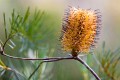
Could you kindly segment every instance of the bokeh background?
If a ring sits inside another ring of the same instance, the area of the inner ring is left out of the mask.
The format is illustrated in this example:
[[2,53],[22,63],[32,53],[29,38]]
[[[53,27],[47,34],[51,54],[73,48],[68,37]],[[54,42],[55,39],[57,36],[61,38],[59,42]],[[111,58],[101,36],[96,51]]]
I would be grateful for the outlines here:
[[[78,7],[86,9],[92,9],[94,10],[99,9],[101,13],[102,17],[102,25],[100,37],[96,50],[100,51],[101,49],[102,44],[105,40],[106,45],[106,49],[114,50],[120,46],[120,4],[120,0],[0,0],[0,37],[3,41],[4,43],[4,38],[3,19],[3,12],[7,13],[6,14],[6,17],[8,20],[11,15],[13,9],[14,9],[18,12],[23,13],[27,10],[28,7],[30,7],[31,13],[36,9],[43,11],[47,13],[47,17],[45,17],[44,24],[45,24],[42,31],[44,37],[44,33],[46,35],[45,40],[41,41],[42,45],[39,51],[39,56],[40,58],[42,54],[42,57],[51,56],[63,56],[67,54],[62,54],[60,53],[65,53],[61,51],[59,45],[60,45],[58,39],[60,35],[61,29],[62,19],[64,15],[64,11],[70,6]],[[80,65],[78,62],[74,61],[59,61],[61,62],[57,62],[48,64],[44,64],[36,74],[35,73],[36,79],[35,77],[31,80],[94,80],[94,79],[84,66]],[[23,76],[28,77],[30,74],[35,68],[39,63],[39,61],[33,62],[32,63],[28,61],[16,61],[9,59],[5,61],[3,61],[3,62],[10,67],[14,68],[15,69],[19,71]],[[25,52],[21,52],[17,51],[22,47],[18,46],[21,43],[17,42],[16,43],[17,46],[16,46],[15,50],[8,49],[6,52],[11,52],[12,55],[17,56],[28,57],[35,57],[34,55],[35,51],[30,48],[25,48],[28,50]],[[92,67],[98,67],[94,65],[96,64],[92,64],[92,61],[94,62],[95,61],[90,59],[92,58],[90,57],[86,58],[86,57],[83,59],[87,60],[88,58],[88,62]],[[0,79],[7,80],[9,79],[10,72],[6,72],[6,74],[7,74]],[[16,78],[12,78],[8,80],[15,80],[16,80]],[[19,76],[20,80],[25,79],[20,77]],[[32,66],[33,67],[28,67],[28,66]],[[5,59],[0,58],[3,60]],[[6,21],[9,22],[9,21],[10,20]],[[97,68],[95,68],[96,71]],[[90,77],[90,78],[88,77],[89,75]]]

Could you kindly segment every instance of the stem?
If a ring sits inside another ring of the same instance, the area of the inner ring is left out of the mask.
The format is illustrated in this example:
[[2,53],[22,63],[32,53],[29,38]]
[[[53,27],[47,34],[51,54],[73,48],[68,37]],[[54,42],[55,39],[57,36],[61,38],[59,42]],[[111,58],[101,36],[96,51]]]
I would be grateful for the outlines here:
[[1,51],[0,54],[7,57],[14,59],[25,60],[44,60],[42,61],[51,60],[57,60],[70,59],[75,59],[71,56],[65,57],[57,57],[45,58],[25,58],[12,56],[8,55]]
[[[2,51],[0,51],[0,54],[7,57],[14,59],[25,60],[43,60],[43,61],[40,65],[44,62],[53,62],[63,60],[73,59],[78,61],[84,65],[94,76],[97,80],[101,80],[97,74],[91,69],[87,63],[82,60],[82,59],[75,55],[76,56],[71,55],[73,56],[64,57],[60,57],[46,58],[25,58],[12,56],[5,54],[3,49],[0,44],[0,49],[1,47]],[[31,75],[29,78],[33,77],[32,76],[38,69],[36,69],[35,72],[34,71],[32,75],[31,73]],[[40,67],[39,65],[38,68]]]
[[7,43],[12,37],[13,36],[10,37],[7,39],[6,40],[4,43],[2,48],[4,52],[5,47]]
[[37,67],[32,73],[29,77],[28,80],[30,80],[35,73],[44,62],[43,60],[41,63],[40,61],[40,63]]
[[[14,59],[25,60],[45,60],[43,61],[48,60],[58,60],[69,59],[73,59],[73,56],[63,57],[58,57],[46,58],[25,58],[21,57],[11,56],[5,53],[4,50],[4,46],[3,48],[0,44],[1,51],[0,49],[0,54],[7,57]],[[6,40],[5,44],[7,42]]]
[[[35,73],[38,70],[41,65],[46,62],[56,62],[56,61],[60,61],[60,59],[54,59],[54,60],[46,60],[46,61],[42,61],[42,62],[40,62],[40,63],[37,67],[32,73],[29,77],[28,80],[30,80]],[[65,59],[61,59],[61,60],[65,60]],[[71,58],[74,59],[74,57]],[[67,60],[67,59],[66,60]]]
[[89,65],[80,58],[78,56],[74,59],[76,60],[83,64],[94,76],[96,79],[97,80],[101,80],[97,74],[89,67]]

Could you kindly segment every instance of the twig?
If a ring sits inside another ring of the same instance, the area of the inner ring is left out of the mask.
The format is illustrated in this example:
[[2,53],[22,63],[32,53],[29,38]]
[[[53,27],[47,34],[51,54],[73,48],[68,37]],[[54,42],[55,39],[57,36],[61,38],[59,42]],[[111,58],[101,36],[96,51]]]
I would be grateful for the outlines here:
[[[94,76],[96,78],[96,80],[101,80],[98,75],[89,67],[89,65],[80,58],[78,57],[72,57],[72,59],[79,61],[80,63],[82,63]],[[44,62],[55,62],[55,61],[65,60],[65,59],[48,60],[48,61],[44,61],[39,64],[38,66],[30,76],[28,80],[30,80],[31,77],[35,74],[35,72],[39,69],[40,66],[42,65],[42,63],[44,63]],[[67,59],[66,60],[67,60]]]
[[58,57],[46,58],[25,58],[12,56],[6,54],[2,51],[1,50],[0,54],[7,57],[14,59],[25,60],[44,60],[42,61],[49,60],[57,60],[55,59],[59,60],[68,59],[73,59],[73,57],[72,56],[66,57]]
[[75,59],[76,60],[83,64],[94,76],[96,79],[97,80],[101,80],[97,74],[91,69],[87,63],[83,61],[80,57],[77,56]]
[[[42,60],[43,61],[38,67],[37,69],[36,67],[36,70],[31,74],[29,78],[31,78],[33,75],[35,73],[43,62],[52,62],[63,60],[73,59],[78,61],[84,65],[94,76],[97,80],[101,80],[97,74],[89,67],[89,65],[80,58],[77,56],[73,57],[75,56],[62,57],[58,57],[46,58],[25,58],[12,56],[5,54],[4,51],[0,51],[0,54],[7,57],[14,59],[25,60]],[[0,46],[0,48],[3,48],[3,47]],[[2,50],[4,49],[0,49]]]
[[32,73],[29,77],[28,80],[30,80],[35,73],[44,62],[43,60],[41,63],[40,61],[40,63],[37,67]]
[[[68,60],[66,59],[53,59],[55,60],[50,60],[42,61],[38,66],[29,77],[28,80],[32,79],[31,78],[39,68],[43,63],[48,62],[54,62],[62,60]],[[74,59],[74,57],[70,58],[73,59]]]
[[12,37],[12,36],[8,38],[7,38],[2,47],[3,50],[3,52],[7,43]]
[[[89,67],[87,63],[84,62],[81,58],[77,57],[70,56],[66,57],[60,57],[46,58],[24,58],[11,56],[4,53],[1,53],[2,55],[13,59],[26,60],[43,60],[43,62],[53,62],[63,60],[73,59],[78,61],[84,65],[94,76],[97,80],[101,80],[97,74]],[[42,63],[41,62],[41,64],[42,64]],[[38,66],[38,68],[39,68],[39,67]],[[33,74],[34,74],[34,73],[33,72]]]
[[[58,57],[46,58],[25,58],[19,57],[11,56],[5,53],[3,48],[5,48],[0,45],[1,50],[0,53],[2,55],[13,59],[26,60],[57,60],[55,59],[59,60],[68,59],[73,59],[73,57],[72,56],[66,57]],[[7,42],[6,40],[5,44]]]

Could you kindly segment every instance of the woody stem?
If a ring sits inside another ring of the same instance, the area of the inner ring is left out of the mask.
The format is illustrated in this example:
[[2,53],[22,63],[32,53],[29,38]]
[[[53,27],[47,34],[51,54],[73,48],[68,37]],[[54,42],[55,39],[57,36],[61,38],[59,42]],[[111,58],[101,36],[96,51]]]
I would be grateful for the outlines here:
[[80,57],[77,56],[75,59],[76,60],[83,64],[93,75],[96,79],[97,80],[101,80],[99,76],[91,69],[87,63],[83,61]]

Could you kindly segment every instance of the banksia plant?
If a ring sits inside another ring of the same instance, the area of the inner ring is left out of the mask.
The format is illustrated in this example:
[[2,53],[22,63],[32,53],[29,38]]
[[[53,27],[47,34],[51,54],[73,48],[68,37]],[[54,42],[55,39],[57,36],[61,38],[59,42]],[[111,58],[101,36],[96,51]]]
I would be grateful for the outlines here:
[[[33,61],[37,60],[41,61],[37,67],[36,68],[31,74],[27,75],[25,80],[31,80],[33,75],[34,75],[42,64],[46,62],[54,62],[62,60],[70,60],[70,59],[79,61],[79,62],[87,68],[96,79],[97,80],[101,80],[99,76],[91,69],[87,63],[78,56],[78,53],[86,53],[90,51],[91,49],[91,48],[95,47],[95,45],[97,38],[98,33],[99,35],[100,21],[100,15],[98,15],[96,11],[82,9],[78,8],[78,9],[71,7],[73,8],[70,8],[65,17],[62,26],[63,24],[61,42],[64,50],[67,51],[71,52],[72,56],[60,57],[50,57],[40,58],[44,55],[39,56],[35,58],[24,57],[14,56],[7,54],[6,48],[5,46],[10,43],[13,45],[12,39],[16,39],[16,37],[20,38],[20,42],[21,40],[22,44],[26,44],[27,42],[28,47],[24,47],[24,49],[30,49],[33,51],[37,51],[43,46],[37,47],[40,46],[36,44],[38,44],[41,39],[42,42],[44,39],[42,40],[42,35],[38,34],[38,35],[33,33],[35,32],[39,32],[40,27],[38,27],[43,25],[41,21],[42,17],[43,14],[42,14],[35,12],[35,14],[33,18],[30,18],[29,14],[29,9],[26,11],[25,16],[23,16],[19,14],[18,15],[14,13],[14,11],[13,9],[12,18],[10,18],[10,30],[11,30],[8,34],[6,26],[5,14],[3,14],[4,18],[5,39],[5,42],[0,40],[0,54],[3,58],[4,57],[16,60],[28,60]],[[9,70],[15,73],[16,78],[19,80],[19,79],[18,75],[17,77],[18,72],[15,70],[9,67],[9,66],[7,67],[0,62],[0,67],[6,70]],[[24,51],[29,54],[29,52],[25,50],[20,52],[24,52]],[[36,78],[32,78],[34,79],[38,79],[37,76]],[[20,79],[20,80],[24,80],[22,79]],[[40,38],[40,40],[38,39]],[[33,39],[35,40],[32,40]]]
[[87,53],[93,48],[94,48],[97,41],[100,28],[100,20],[101,16],[97,14],[99,13],[96,9],[95,11],[88,9],[90,10],[86,9],[77,8],[79,9],[77,9],[73,7],[71,7],[65,16],[62,27],[62,34],[61,41],[63,49],[63,50],[71,52],[71,53],[73,56],[77,56],[79,52],[80,54],[83,53]]

